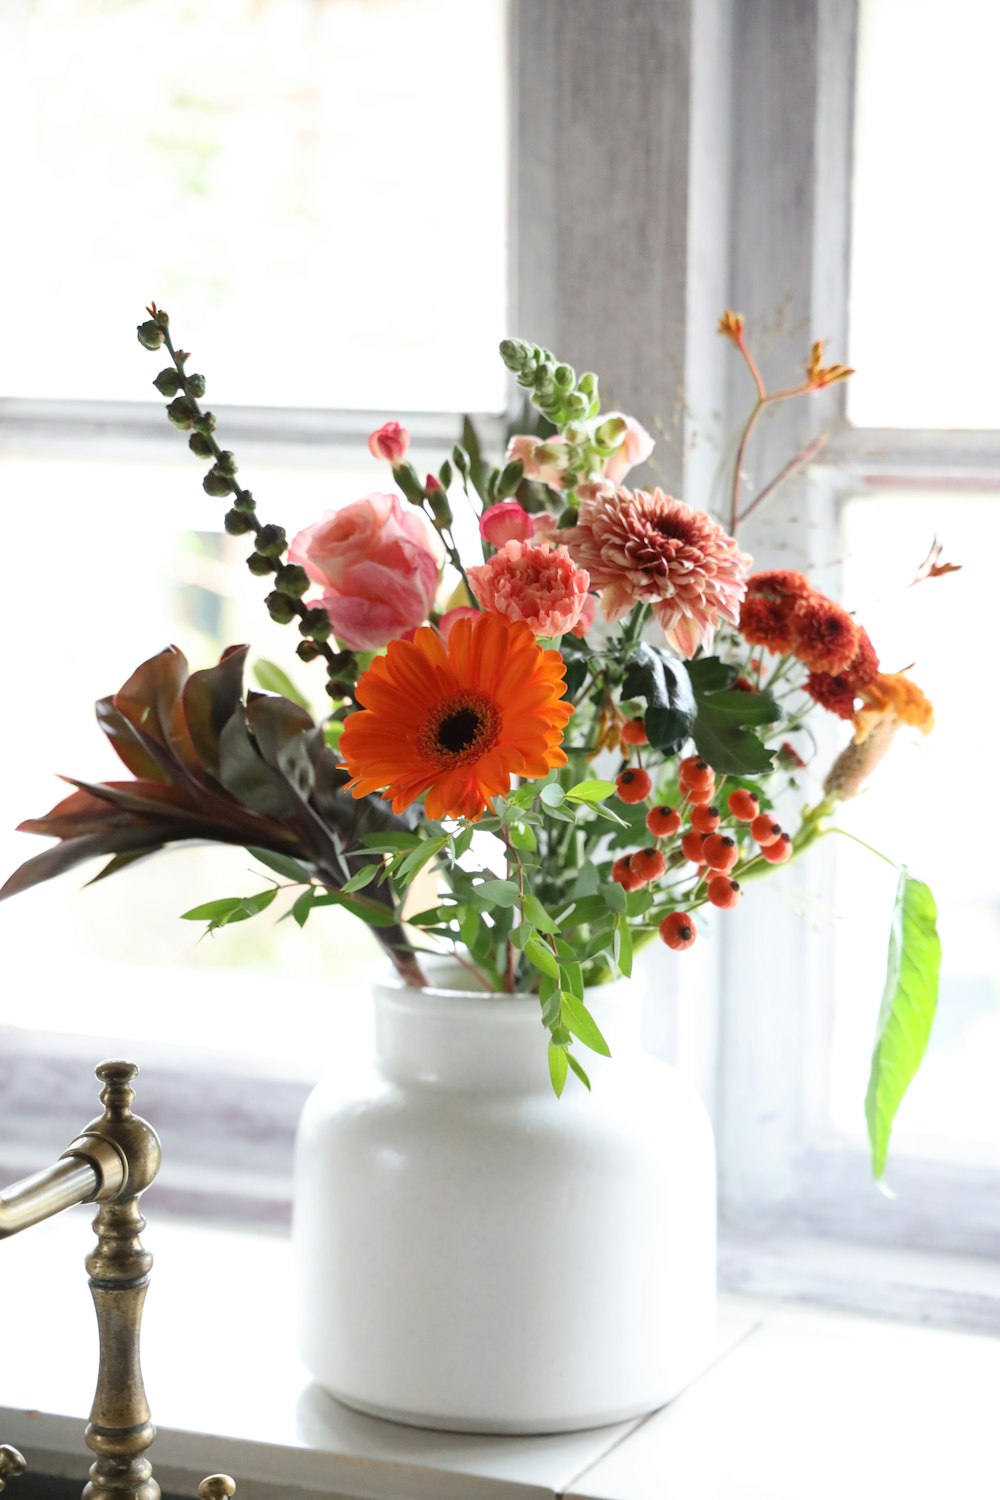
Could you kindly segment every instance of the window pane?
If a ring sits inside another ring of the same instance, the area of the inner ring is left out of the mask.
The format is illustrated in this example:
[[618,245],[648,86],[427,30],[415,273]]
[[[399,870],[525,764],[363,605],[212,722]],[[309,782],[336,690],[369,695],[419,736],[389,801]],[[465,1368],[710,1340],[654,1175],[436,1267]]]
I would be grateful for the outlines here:
[[1000,248],[1000,201],[995,190],[997,130],[996,60],[1000,52],[1000,7],[980,0],[861,0],[854,195],[850,360],[859,372],[848,388],[850,418],[859,425],[914,427],[996,428],[1000,423],[994,356],[1000,337],[1000,307],[996,295],[996,269]]
[[[934,703],[937,724],[928,738],[901,730],[871,792],[843,806],[837,822],[927,881],[938,900],[944,963],[938,1015],[925,1065],[904,1102],[893,1133],[893,1151],[1000,1161],[1000,886],[990,805],[997,725],[995,674],[988,655],[995,632],[995,558],[1000,548],[1000,502],[989,496],[900,494],[852,502],[845,508],[847,598],[869,630],[888,672],[913,664],[912,676]],[[867,1065],[881,995],[896,874],[863,849],[838,840],[836,999],[831,1102],[835,1124],[852,1133],[859,1128]],[[943,519],[947,558],[963,564],[961,572],[907,588],[907,582]]]
[[424,410],[501,410],[505,383],[495,346],[505,333],[507,110],[505,0],[365,0],[364,4],[308,0],[141,0],[38,0],[0,7],[0,118],[8,144],[0,168],[0,190],[13,218],[0,244],[0,285],[7,289],[0,361],[0,395],[146,399],[154,369],[135,341],[134,328],[151,298],[168,308],[216,403]]
[[[172,641],[183,647],[192,669],[212,665],[228,643],[252,641],[251,664],[264,656],[280,663],[319,711],[325,703],[321,663],[304,664],[295,657],[297,633],[270,621],[262,601],[268,585],[245,570],[246,541],[209,528],[225,507],[204,500],[193,463],[174,464],[0,459],[0,487],[17,498],[19,515],[46,518],[30,541],[34,564],[8,569],[0,596],[0,639],[5,640],[3,775],[0,779],[0,881],[49,842],[13,831],[17,822],[46,812],[69,791],[56,774],[96,780],[127,776],[94,720],[94,700],[117,690],[138,664]],[[269,1071],[312,1074],[329,1054],[325,1043],[366,1021],[360,1000],[379,950],[362,925],[337,910],[317,911],[302,932],[292,921],[278,921],[295,893],[283,894],[263,916],[202,940],[203,925],[181,921],[181,913],[206,900],[264,890],[269,878],[243,850],[214,845],[166,851],[85,891],[80,887],[101,869],[101,859],[0,904],[0,1028],[11,1026],[188,1046],[197,1044],[267,1061]],[[281,519],[292,533],[333,505],[372,489],[372,462],[356,471],[254,465],[254,489],[261,497],[281,495]]]

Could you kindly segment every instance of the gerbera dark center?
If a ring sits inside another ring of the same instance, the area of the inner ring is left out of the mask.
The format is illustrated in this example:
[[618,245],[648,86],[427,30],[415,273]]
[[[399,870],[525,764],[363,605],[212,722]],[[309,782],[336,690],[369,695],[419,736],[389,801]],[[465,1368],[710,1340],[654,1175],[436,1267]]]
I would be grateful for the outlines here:
[[453,765],[473,762],[495,746],[500,736],[502,725],[502,716],[499,705],[489,694],[466,692],[437,703],[420,732],[420,751],[430,759]]
[[451,753],[458,753],[469,748],[482,728],[480,717],[472,708],[463,708],[451,714],[440,723],[437,732],[438,745],[445,751]]

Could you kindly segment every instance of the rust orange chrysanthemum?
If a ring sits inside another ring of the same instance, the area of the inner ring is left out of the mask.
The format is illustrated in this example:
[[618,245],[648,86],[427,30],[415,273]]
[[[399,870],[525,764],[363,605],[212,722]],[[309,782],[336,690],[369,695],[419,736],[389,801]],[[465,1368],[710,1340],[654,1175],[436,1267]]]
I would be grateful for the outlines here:
[[339,746],[355,798],[381,791],[398,814],[426,792],[426,816],[478,819],[495,796],[509,793],[512,775],[536,780],[567,761],[561,746],[563,730],[574,709],[563,697],[564,664],[559,652],[541,649],[527,625],[490,612],[456,622],[445,643],[434,629],[420,628],[412,641],[394,641],[359,679],[355,693],[363,709],[347,719]]

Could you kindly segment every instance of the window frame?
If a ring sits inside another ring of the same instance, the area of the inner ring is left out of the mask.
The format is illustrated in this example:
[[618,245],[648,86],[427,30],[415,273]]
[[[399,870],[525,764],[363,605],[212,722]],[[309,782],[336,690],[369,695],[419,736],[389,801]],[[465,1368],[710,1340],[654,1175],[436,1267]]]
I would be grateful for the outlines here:
[[[712,331],[721,308],[769,309],[790,300],[795,316],[838,357],[846,348],[857,0],[618,0],[510,0],[511,150],[510,327],[547,344],[579,367],[596,368],[616,405],[658,419],[664,441],[647,478],[691,497],[710,493],[725,440],[747,408],[746,374]],[[813,1100],[833,1005],[826,976],[832,933],[811,933],[775,889],[763,889],[733,917],[717,945],[680,967],[657,953],[646,1020],[646,1042],[693,1078],[710,1107],[718,1136],[723,1243],[740,1247],[738,1280],[756,1244],[764,1267],[778,1239],[798,1236],[988,1256],[1000,1246],[1000,1173],[902,1156],[893,1162],[894,1204],[875,1191],[863,1152],[812,1132]],[[163,1205],[282,1222],[288,1217],[290,1145],[307,1086],[236,1071],[223,1059],[181,1055],[154,1061],[139,1098],[167,1136],[177,1184],[159,1189]],[[835,554],[839,512],[845,498],[896,483],[1000,488],[1000,433],[854,429],[846,422],[843,386],[817,401],[795,403],[761,429],[753,470],[764,477],[832,425],[830,442],[794,491],[794,511],[810,522],[746,535],[761,564],[792,561],[808,570]],[[24,1032],[7,1039],[0,1075],[0,1120],[23,1122],[22,1138],[0,1143],[0,1176],[33,1169],[60,1131],[75,1135],[97,1042]],[[154,404],[10,401],[0,402],[0,445],[94,452],[134,447],[151,456],[176,447]],[[261,453],[290,462],[359,455],[383,413],[221,408],[226,439],[248,460]],[[449,446],[461,429],[457,413],[400,414],[422,450]],[[201,1164],[203,1134],[226,1122],[225,1182],[208,1182]],[[795,885],[830,891],[831,852],[819,849],[786,876]],[[758,1270],[755,1290],[784,1291],[781,1271]],[[499,442],[503,419],[486,415],[487,436]]]

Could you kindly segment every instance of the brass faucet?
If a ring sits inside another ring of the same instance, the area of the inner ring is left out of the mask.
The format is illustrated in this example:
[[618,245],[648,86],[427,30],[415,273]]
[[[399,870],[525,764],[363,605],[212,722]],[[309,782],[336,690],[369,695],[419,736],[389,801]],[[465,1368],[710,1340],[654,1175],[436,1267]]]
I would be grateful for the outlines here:
[[[84,1441],[95,1456],[81,1500],[160,1500],[161,1492],[146,1454],[155,1436],[140,1366],[141,1317],[153,1259],[139,1241],[145,1226],[138,1198],[155,1178],[161,1161],[161,1147],[154,1128],[130,1110],[135,1096],[131,1084],[139,1070],[130,1061],[104,1061],[95,1072],[104,1085],[100,1098],[105,1110],[72,1141],[55,1164],[0,1191],[0,1239],[22,1231],[71,1206],[91,1201],[99,1206],[92,1226],[98,1241],[85,1262],[97,1317],[100,1353],[97,1386]],[[0,1446],[0,1491],[27,1467],[21,1453],[7,1444]],[[235,1494],[235,1483],[227,1475],[211,1475],[199,1485],[200,1500],[225,1500]]]

